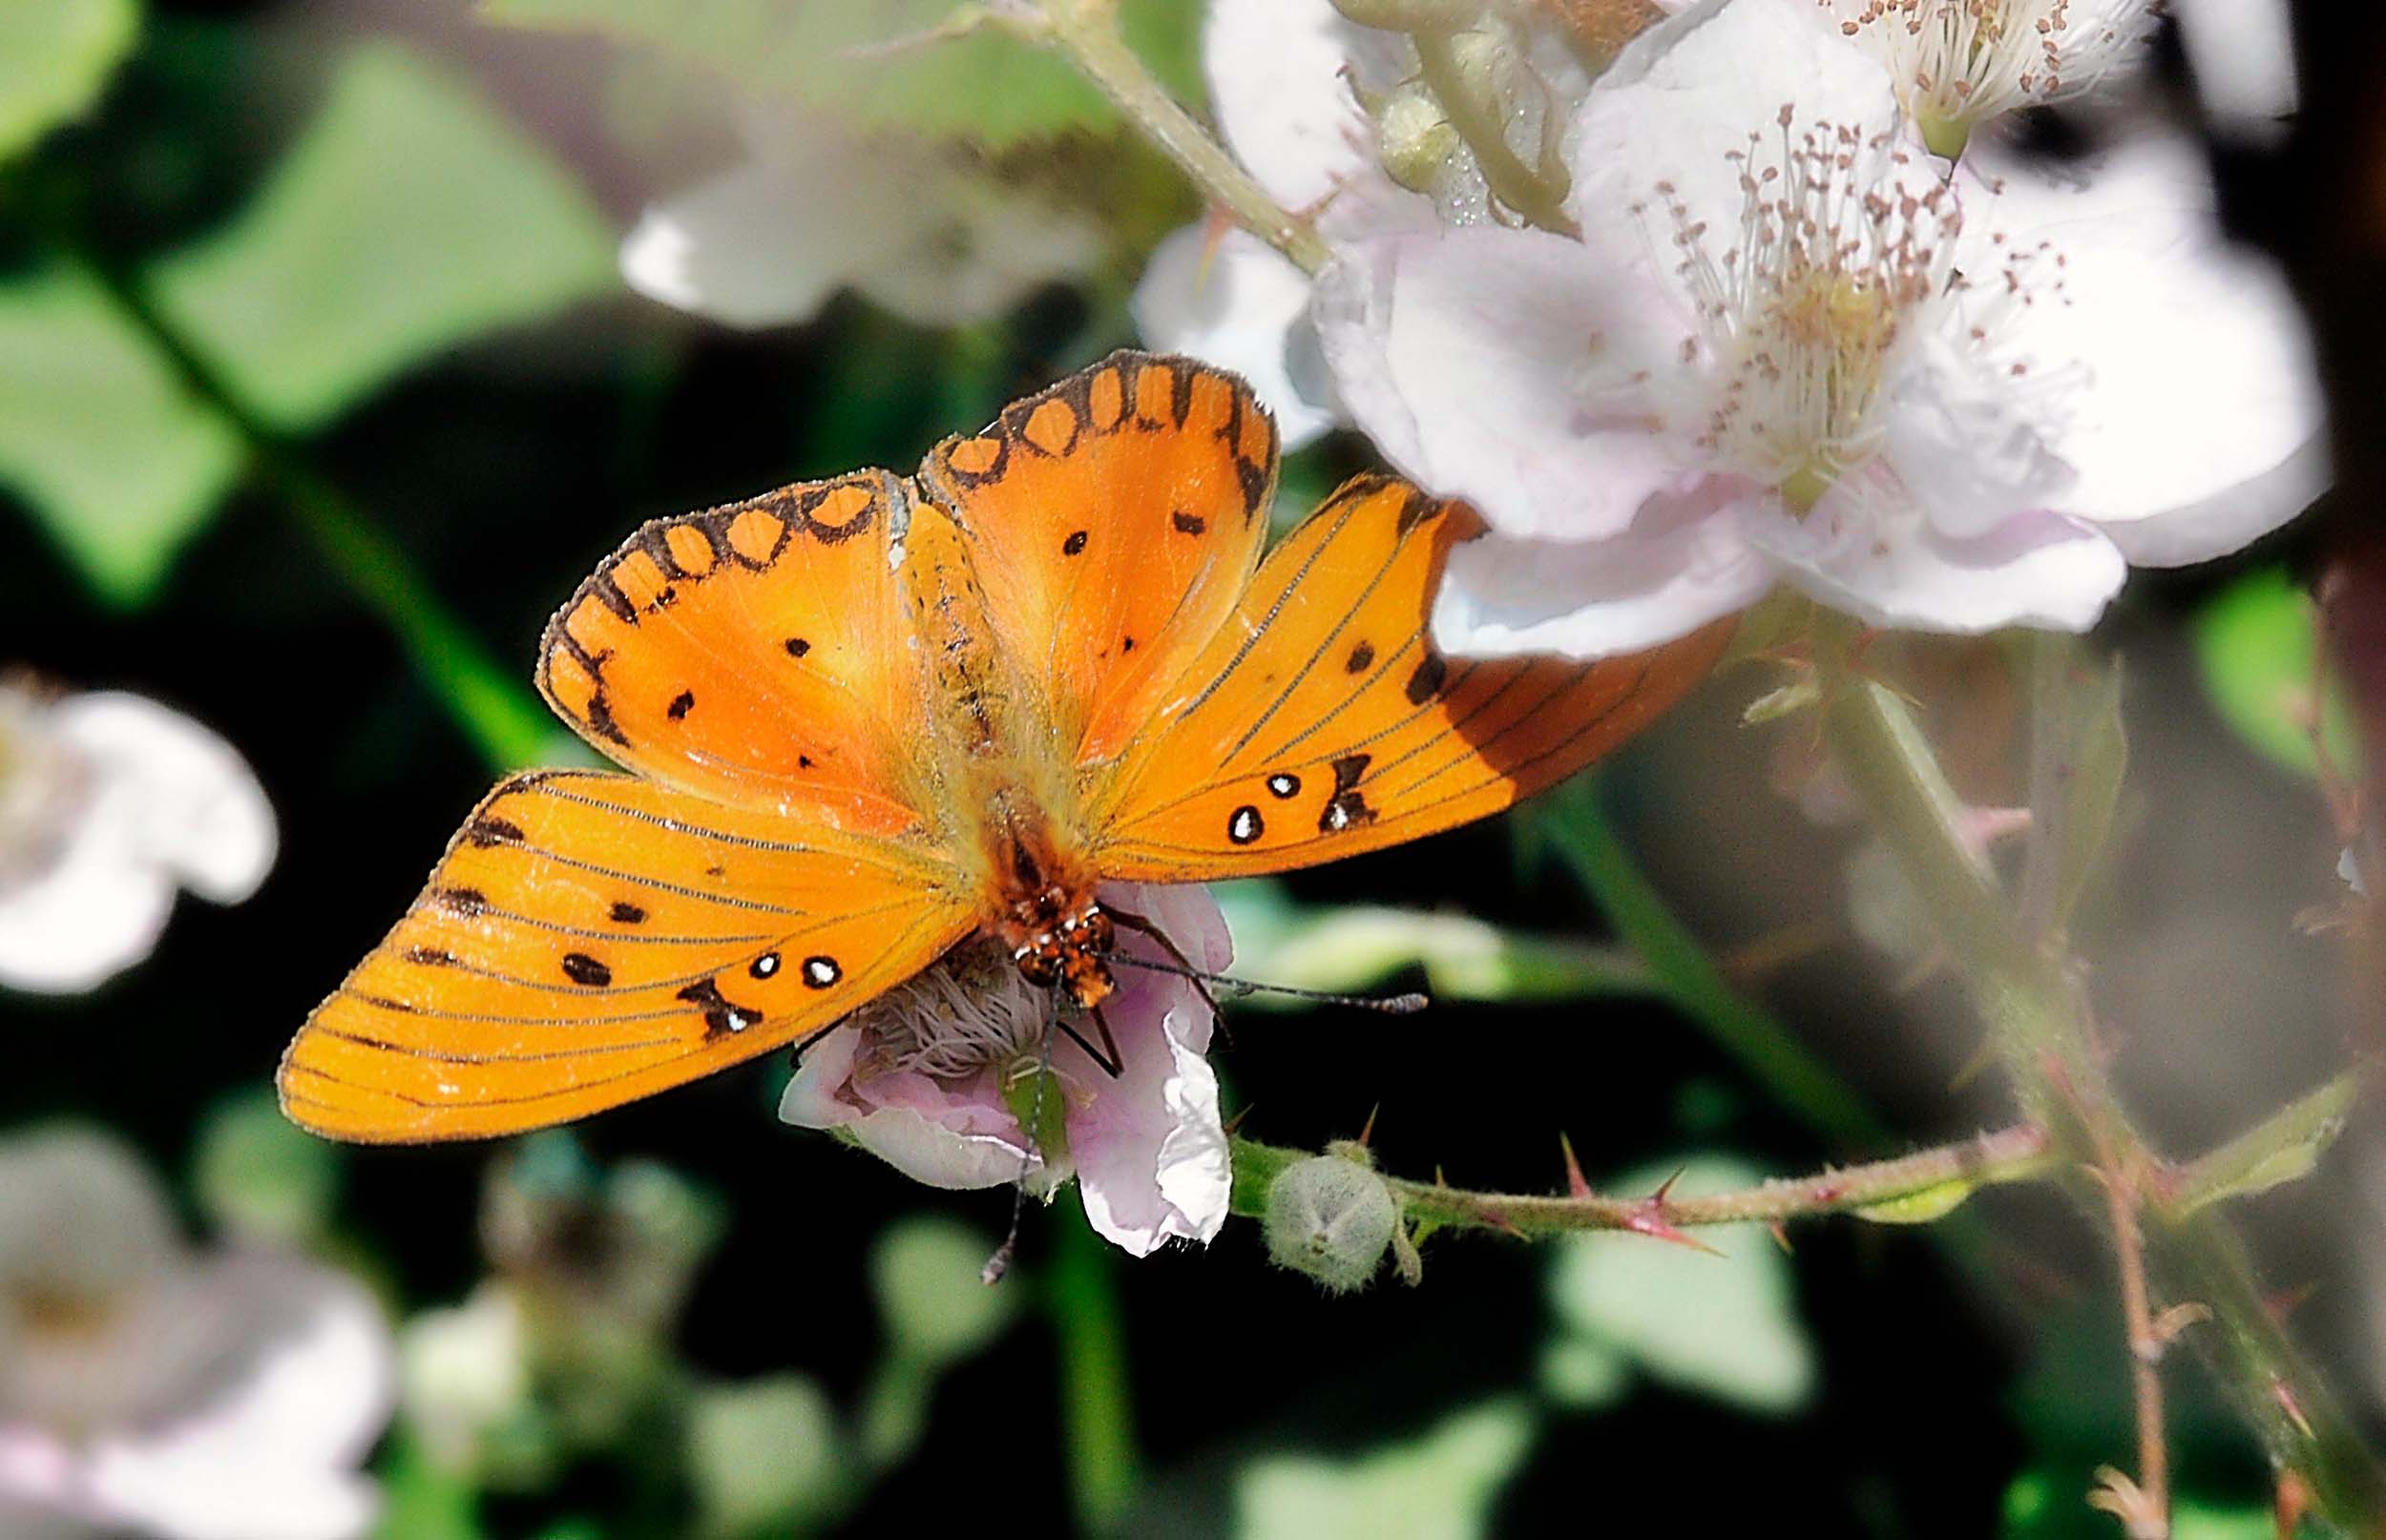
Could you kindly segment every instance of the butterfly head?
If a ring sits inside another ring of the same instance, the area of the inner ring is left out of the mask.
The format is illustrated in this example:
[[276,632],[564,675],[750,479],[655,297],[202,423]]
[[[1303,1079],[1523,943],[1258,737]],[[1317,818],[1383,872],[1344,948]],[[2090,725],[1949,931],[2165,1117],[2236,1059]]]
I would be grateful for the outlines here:
[[1089,1009],[1101,1003],[1116,989],[1107,959],[1117,939],[1112,921],[1090,897],[1073,901],[1067,893],[1057,885],[1013,900],[999,929],[1022,975],[1034,986],[1063,988],[1077,1006]]

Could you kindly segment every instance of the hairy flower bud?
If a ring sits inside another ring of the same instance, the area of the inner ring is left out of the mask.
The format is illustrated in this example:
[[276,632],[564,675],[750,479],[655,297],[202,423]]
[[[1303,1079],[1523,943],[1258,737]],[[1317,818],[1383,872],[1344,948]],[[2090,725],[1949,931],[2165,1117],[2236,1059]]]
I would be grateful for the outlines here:
[[1411,82],[1384,98],[1377,120],[1378,153],[1385,171],[1395,183],[1412,191],[1432,194],[1439,185],[1453,156],[1462,149],[1462,139],[1430,89]]
[[1268,1191],[1264,1227],[1270,1257],[1277,1264],[1314,1279],[1330,1293],[1350,1292],[1365,1286],[1378,1270],[1398,1222],[1398,1208],[1386,1182],[1364,1163],[1337,1154],[1305,1159],[1282,1172]]
[[1399,31],[1451,31],[1470,25],[1483,12],[1483,0],[1333,0],[1334,7],[1349,20],[1361,26]]

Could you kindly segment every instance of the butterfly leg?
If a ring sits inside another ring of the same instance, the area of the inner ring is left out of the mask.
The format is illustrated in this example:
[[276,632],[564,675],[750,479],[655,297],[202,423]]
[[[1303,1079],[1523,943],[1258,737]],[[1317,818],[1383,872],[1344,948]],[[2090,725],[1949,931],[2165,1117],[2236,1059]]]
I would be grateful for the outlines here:
[[1223,1025],[1224,1019],[1217,1001],[1204,983],[1204,971],[1198,968],[1164,931],[1148,918],[1105,903],[1101,907],[1116,925],[1149,937],[1168,955],[1210,1009],[1213,1018]]
[[1118,1048],[1101,1008],[1098,1005],[1091,1009],[1103,1047],[1099,1050],[1075,1028],[1055,1016],[1059,1030],[1078,1046],[1111,1078],[1118,1078],[1123,1073],[1123,1056]]

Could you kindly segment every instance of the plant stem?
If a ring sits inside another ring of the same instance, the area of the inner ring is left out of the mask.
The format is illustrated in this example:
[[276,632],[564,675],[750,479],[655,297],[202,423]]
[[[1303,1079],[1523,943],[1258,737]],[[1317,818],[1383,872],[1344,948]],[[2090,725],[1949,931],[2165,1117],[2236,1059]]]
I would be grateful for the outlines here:
[[1642,958],[1673,1004],[1691,1017],[1754,1080],[1823,1138],[1848,1151],[1872,1151],[1894,1145],[1894,1136],[1883,1119],[1855,1093],[1842,1083],[1773,1016],[1743,998],[1642,873],[1619,839],[1593,787],[1587,785],[1554,797],[1538,813],[1541,830],[1582,882],[1630,948]]
[[2138,1442],[2138,1471],[2130,1500],[2122,1515],[2127,1540],[2169,1540],[2168,1466],[2160,1366],[2166,1345],[2155,1325],[2145,1262],[2139,1185],[2134,1178],[2110,1165],[2100,1169],[2115,1243],[2130,1363]]
[[1314,275],[1330,260],[1331,252],[1306,220],[1284,210],[1224,149],[1171,97],[1124,41],[1117,25],[1116,0],[1042,0],[1033,31],[1069,55],[1077,66],[1155,146],[1178,164],[1211,202],[1227,210],[1249,231],[1263,239],[1307,273]]
[[[2050,937],[2042,946],[2029,944],[1985,863],[1962,841],[1951,815],[1957,805],[1925,739],[1895,696],[1854,671],[1852,630],[1843,627],[1819,638],[1828,693],[1825,731],[1842,772],[1895,852],[2002,1049],[2025,1118],[2048,1133],[2056,1155],[2132,1189],[2163,1166],[2109,1083],[2072,961]],[[2386,1474],[2268,1308],[2233,1229],[2214,1208],[2182,1213],[2156,1197],[2130,1210],[2144,1217],[2141,1264],[2149,1293],[2200,1305],[2213,1317],[2213,1330],[2196,1334],[2276,1463],[2304,1474],[2326,1514],[2347,1529],[2369,1533],[2386,1522]],[[2117,1222],[2114,1235],[2127,1275],[2132,1245]],[[2033,690],[2041,711],[2059,694]],[[2039,660],[2049,671],[2065,663],[2057,657]]]
[[1563,210],[1566,188],[1553,185],[1514,153],[1496,117],[1485,111],[1478,96],[1468,90],[1450,36],[1423,30],[1411,35],[1418,56],[1421,78],[1474,157],[1491,193],[1536,228],[1577,237],[1580,230]]
[[1118,1294],[1117,1264],[1108,1247],[1093,1232],[1074,1201],[1054,1207],[1055,1254],[1044,1291],[1044,1303],[1057,1342],[1065,1463],[1078,1526],[1090,1534],[1114,1528],[1135,1499],[1140,1484],[1123,1316]]
[[[1462,1191],[1435,1182],[1386,1178],[1410,1218],[1446,1227],[1484,1230],[1529,1238],[1592,1230],[1658,1230],[1811,1217],[1851,1211],[1884,1210],[1877,1217],[1895,1219],[1894,1205],[1910,1201],[1922,1205],[1911,1217],[1936,1217],[1977,1187],[2040,1177],[2050,1170],[2046,1136],[2035,1127],[2017,1126],[1880,1161],[1831,1169],[1805,1176],[1773,1178],[1744,1190],[1714,1195],[1614,1197],[1583,1192],[1563,1197]],[[1235,1138],[1235,1211],[1256,1217],[1277,1173],[1308,1154]]]
[[72,250],[68,257],[88,274],[136,329],[168,361],[188,388],[223,417],[243,439],[253,473],[317,545],[342,578],[393,631],[413,668],[494,770],[505,770],[534,761],[555,734],[555,722],[509,670],[502,670],[460,620],[449,612],[405,553],[353,501],[305,463],[296,446],[264,423],[209,361],[200,355],[159,310],[136,279]]

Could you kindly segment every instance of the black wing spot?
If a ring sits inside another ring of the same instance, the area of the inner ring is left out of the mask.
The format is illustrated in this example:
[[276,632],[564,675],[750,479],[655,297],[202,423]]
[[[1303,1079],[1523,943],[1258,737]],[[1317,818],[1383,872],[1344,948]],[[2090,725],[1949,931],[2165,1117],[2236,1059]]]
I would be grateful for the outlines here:
[[1447,678],[1449,666],[1445,658],[1435,653],[1428,652],[1408,680],[1404,691],[1411,704],[1420,706],[1439,694]]
[[1184,534],[1198,536],[1205,532],[1207,523],[1203,518],[1181,510],[1172,511],[1172,525],[1175,530]]
[[454,966],[456,960],[453,954],[446,949],[426,946],[409,947],[404,955],[407,962],[419,966],[433,967]]
[[1121,651],[1122,655],[1133,651],[1137,645],[1136,638],[1129,636],[1122,637]]
[[1085,548],[1088,541],[1088,531],[1078,530],[1071,533],[1063,540],[1062,551],[1065,555],[1074,556],[1081,552]]
[[666,714],[669,718],[676,721],[685,718],[696,702],[692,691],[683,690],[671,700],[666,709]]
[[501,844],[520,844],[527,839],[520,826],[509,821],[492,816],[484,816],[469,823],[464,833],[468,842],[476,848],[490,848]]
[[806,986],[815,989],[824,989],[837,983],[843,976],[841,965],[832,956],[815,955],[806,959],[802,966],[802,975]]
[[488,908],[488,900],[482,891],[474,888],[459,886],[452,886],[439,890],[434,902],[453,914],[468,918],[477,917]]
[[1317,828],[1321,834],[1331,834],[1374,822],[1377,816],[1357,787],[1371,761],[1371,756],[1362,753],[1349,755],[1331,761],[1330,767],[1335,777],[1334,792],[1320,816]]
[[1280,800],[1288,800],[1298,795],[1302,783],[1298,776],[1287,773],[1277,773],[1266,778],[1266,786],[1269,793]]
[[815,762],[807,754],[799,753],[799,769],[808,769],[813,767]]
[[616,923],[629,925],[642,924],[647,918],[647,911],[638,905],[624,901],[617,901],[611,905],[610,918]]
[[762,953],[748,967],[749,975],[758,980],[765,980],[775,975],[781,968],[781,956],[775,951]]
[[811,644],[807,639],[801,637],[788,637],[785,643],[785,649],[791,657],[802,658],[811,650]]
[[1227,822],[1227,834],[1230,842],[1238,846],[1250,844],[1260,838],[1265,831],[1265,822],[1257,806],[1245,804],[1234,810]]
[[583,952],[570,952],[561,957],[561,969],[574,984],[600,989],[611,985],[613,977],[611,968],[596,958]]
[[667,584],[657,593],[650,605],[650,611],[659,612],[668,608],[677,602],[678,593],[675,587]]
[[1362,638],[1351,650],[1345,663],[1347,673],[1355,675],[1363,672],[1372,665],[1375,659],[1375,651],[1371,642]]
[[599,736],[624,748],[630,747],[630,741],[614,718],[608,698],[600,688],[591,697],[586,708],[586,716],[589,728]]
[[722,993],[716,982],[708,978],[680,989],[676,997],[700,1007],[710,1037],[717,1039],[742,1032],[762,1019],[760,1013],[729,1002]]

